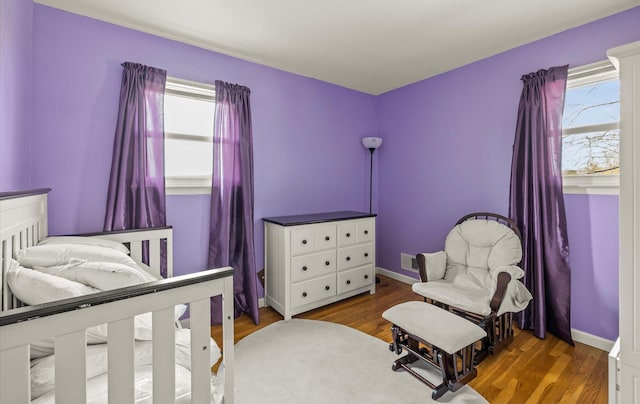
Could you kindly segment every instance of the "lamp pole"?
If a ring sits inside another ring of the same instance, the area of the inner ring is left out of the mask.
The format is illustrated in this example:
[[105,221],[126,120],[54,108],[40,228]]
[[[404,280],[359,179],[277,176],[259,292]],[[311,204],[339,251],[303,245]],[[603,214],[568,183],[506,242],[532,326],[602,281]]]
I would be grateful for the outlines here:
[[369,212],[371,215],[372,211],[372,182],[373,162],[373,154],[375,150],[375,148],[368,148],[370,152],[370,201]]
[[[373,175],[373,156],[374,152],[382,143],[382,138],[378,137],[366,137],[362,139],[362,143],[370,152],[370,184],[369,189],[370,193],[369,198],[369,214],[372,214],[372,205]],[[381,281],[379,277],[375,275],[375,282],[377,285]],[[374,265],[375,268],[375,262]]]

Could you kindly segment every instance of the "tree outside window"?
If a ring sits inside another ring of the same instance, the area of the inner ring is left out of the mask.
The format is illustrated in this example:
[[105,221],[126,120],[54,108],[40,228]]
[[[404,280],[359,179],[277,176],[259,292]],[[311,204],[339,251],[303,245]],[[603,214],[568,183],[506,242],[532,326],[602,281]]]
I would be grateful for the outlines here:
[[563,119],[563,135],[562,170],[564,175],[588,175],[619,174],[619,144],[620,134],[619,123],[620,117],[619,108],[620,100],[619,81],[613,70],[606,73],[595,74],[590,79],[584,76],[572,83],[571,75],[568,80]]

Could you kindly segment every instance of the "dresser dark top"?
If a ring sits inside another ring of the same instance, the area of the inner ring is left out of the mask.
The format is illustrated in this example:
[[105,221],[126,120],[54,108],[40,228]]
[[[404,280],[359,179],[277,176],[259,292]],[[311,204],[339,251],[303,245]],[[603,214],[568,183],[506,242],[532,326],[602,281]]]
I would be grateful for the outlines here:
[[272,217],[266,217],[262,219],[263,221],[285,226],[289,226],[310,224],[327,222],[363,218],[375,217],[378,215],[374,213],[359,212],[357,211],[339,211],[337,212],[331,212],[308,214]]

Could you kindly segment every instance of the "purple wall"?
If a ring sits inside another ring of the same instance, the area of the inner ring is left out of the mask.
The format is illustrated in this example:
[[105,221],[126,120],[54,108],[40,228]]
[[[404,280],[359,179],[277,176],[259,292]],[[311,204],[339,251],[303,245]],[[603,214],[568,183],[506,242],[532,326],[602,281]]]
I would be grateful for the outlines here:
[[[376,134],[376,98],[372,96],[169,40],[43,6],[35,5],[33,26],[34,56],[35,115],[32,151],[33,165],[33,186],[50,186],[50,232],[55,233],[72,233],[102,229],[121,76],[121,62],[131,61],[166,69],[170,76],[211,83],[217,79],[247,85],[251,90],[254,144],[255,180],[255,241],[258,271],[263,267],[263,231],[261,218],[267,216],[337,210],[368,210],[368,173],[369,153],[360,143],[361,137]],[[181,274],[206,268],[209,198],[205,196],[168,196],[168,222],[175,226],[175,272]]]
[[30,162],[29,147],[32,125],[31,113],[32,77],[32,37],[33,5],[32,1],[14,0],[1,0],[0,5],[0,186],[0,191],[4,191],[30,188]]
[[612,340],[618,337],[618,293],[619,287],[618,264],[619,230],[617,221],[619,209],[617,196],[603,195],[594,195],[587,197],[580,195],[565,195],[569,228],[570,251],[572,271],[572,327]]
[[[379,175],[375,180],[374,208],[378,213],[378,266],[409,275],[400,269],[399,254],[442,249],[445,234],[460,216],[473,210],[507,211],[509,171],[521,75],[541,68],[568,63],[575,66],[603,59],[608,48],[640,39],[640,7],[591,23],[376,97],[139,32],[20,0],[0,1],[0,189],[52,186],[50,224],[51,233],[69,233],[100,230],[102,225],[121,73],[120,62],[132,61],[167,69],[171,76],[206,82],[220,79],[249,86],[252,91],[255,175],[255,213],[257,269],[263,268],[263,236],[261,218],[266,216],[349,209],[367,210],[369,154],[360,144],[360,137],[380,134],[385,142],[373,158]],[[617,244],[618,224],[617,197],[570,195],[566,199],[573,272],[573,327],[611,340],[617,336]],[[175,226],[175,270],[179,275],[206,267],[208,196],[168,196],[168,221]]]
[[[379,134],[386,139],[380,150],[380,183],[378,245],[378,265],[405,275],[418,276],[400,269],[400,252],[413,253],[442,250],[445,236],[459,217],[473,211],[492,211],[506,215],[508,208],[510,166],[518,103],[522,86],[520,80],[521,75],[551,66],[568,64],[576,66],[606,59],[606,49],[640,39],[640,6],[631,10],[576,28],[387,93],[379,97]],[[567,196],[566,201],[571,251],[573,301],[572,306],[574,328],[612,340],[618,335],[618,268],[617,240],[618,222],[617,197],[580,196]],[[588,318],[595,313],[609,314],[598,319]]]

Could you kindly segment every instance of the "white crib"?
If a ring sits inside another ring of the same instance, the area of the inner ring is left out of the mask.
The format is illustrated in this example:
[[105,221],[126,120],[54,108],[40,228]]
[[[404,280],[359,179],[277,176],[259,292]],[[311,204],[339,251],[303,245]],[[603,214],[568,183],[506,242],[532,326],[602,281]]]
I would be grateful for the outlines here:
[[0,302],[0,404],[27,403],[31,400],[30,385],[30,344],[47,337],[55,337],[55,398],[58,403],[86,403],[86,329],[99,324],[108,324],[108,403],[134,403],[134,371],[133,354],[134,316],[152,311],[153,327],[153,403],[173,403],[175,390],[174,349],[174,305],[189,304],[191,336],[191,403],[209,403],[211,395],[209,352],[207,348],[210,336],[210,296],[221,295],[223,300],[223,334],[224,404],[233,403],[234,370],[233,293],[233,269],[229,267],[210,270],[184,276],[172,277],[172,229],[168,227],[155,229],[101,233],[100,237],[127,243],[132,258],[141,261],[143,241],[149,242],[149,266],[156,275],[160,272],[160,254],[162,242],[167,244],[167,279],[59,301],[53,304],[19,307],[19,303],[11,293],[5,276],[9,259],[20,249],[33,246],[47,236],[47,188],[25,192],[0,194],[0,249],[2,256]]

